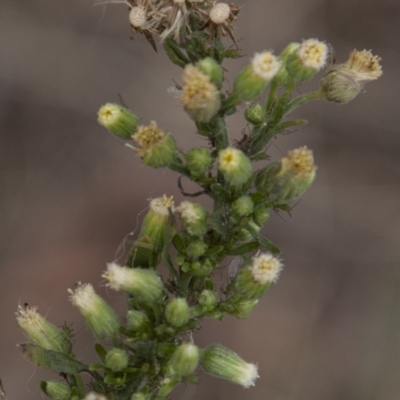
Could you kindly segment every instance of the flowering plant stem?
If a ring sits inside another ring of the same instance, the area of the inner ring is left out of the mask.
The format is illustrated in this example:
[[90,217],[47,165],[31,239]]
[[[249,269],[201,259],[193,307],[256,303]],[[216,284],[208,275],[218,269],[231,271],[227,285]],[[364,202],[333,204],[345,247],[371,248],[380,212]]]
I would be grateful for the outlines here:
[[[282,270],[279,248],[262,235],[262,228],[273,211],[291,212],[291,202],[301,196],[313,183],[317,172],[312,152],[304,146],[290,151],[280,160],[271,162],[267,153],[269,142],[279,134],[306,123],[303,119],[285,120],[294,109],[311,100],[322,99],[344,104],[357,96],[365,83],[381,76],[380,59],[368,52],[352,52],[348,62],[328,68],[319,90],[291,99],[295,90],[303,81],[311,79],[326,66],[330,49],[329,45],[315,39],[289,44],[278,57],[269,51],[257,53],[235,78],[232,90],[225,94],[223,62],[225,58],[238,58],[240,54],[233,32],[233,24],[241,9],[231,3],[185,0],[127,0],[132,35],[142,34],[155,50],[154,35],[158,35],[171,62],[183,69],[180,103],[195,125],[198,134],[208,141],[208,147],[194,147],[187,151],[179,150],[172,134],[162,129],[153,120],[147,125],[139,125],[139,118],[129,109],[118,104],[107,103],[98,111],[98,122],[121,140],[134,140],[135,146],[130,144],[145,165],[155,168],[167,168],[179,174],[178,186],[183,197],[192,198],[208,195],[214,205],[209,211],[200,203],[183,200],[177,207],[173,198],[165,195],[151,200],[139,234],[123,265],[111,262],[102,276],[111,289],[126,292],[128,307],[123,321],[90,284],[78,283],[69,290],[71,303],[78,308],[95,339],[96,362],[84,363],[72,351],[72,330],[66,327],[56,327],[42,317],[33,306],[18,307],[17,320],[29,340],[19,346],[24,356],[35,365],[62,375],[65,380],[41,382],[41,388],[49,398],[61,400],[165,400],[181,382],[197,383],[196,369],[200,364],[205,372],[248,388],[259,377],[256,365],[245,361],[233,351],[219,344],[212,344],[202,350],[196,346],[192,334],[199,329],[203,318],[223,319],[226,313],[241,319],[248,318],[259,302],[277,280]],[[227,127],[227,117],[244,109],[245,125],[241,140],[231,141]],[[182,185],[182,177],[198,184],[201,190],[187,194]],[[227,276],[214,282],[214,272],[226,266]],[[236,48],[224,44],[224,37],[229,37]],[[261,100],[269,84],[269,94]]]

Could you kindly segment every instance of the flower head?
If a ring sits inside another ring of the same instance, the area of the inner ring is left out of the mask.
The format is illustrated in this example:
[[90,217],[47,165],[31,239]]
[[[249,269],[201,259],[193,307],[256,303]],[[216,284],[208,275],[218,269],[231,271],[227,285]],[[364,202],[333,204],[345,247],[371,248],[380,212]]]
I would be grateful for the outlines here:
[[218,159],[219,169],[224,175],[225,179],[232,185],[241,185],[247,182],[251,176],[252,172],[252,166],[250,161],[246,155],[240,150],[232,147],[229,147],[225,149],[220,151]]
[[107,266],[107,270],[102,276],[108,280],[108,286],[117,291],[125,291],[134,296],[139,300],[150,304],[160,299],[162,295],[164,287],[161,279],[154,270],[150,269],[131,268],[118,265],[114,263],[109,263]]
[[269,51],[265,51],[260,53],[256,53],[250,64],[243,69],[236,78],[234,84],[234,91],[241,100],[251,101],[261,95],[267,85],[278,73],[281,67],[281,61]]
[[251,267],[250,266],[251,271],[254,281],[262,285],[269,283],[276,282],[282,269],[282,264],[279,259],[267,253],[265,253],[258,256],[253,257]]
[[131,137],[137,142],[139,146],[137,150],[138,155],[141,157],[144,164],[157,168],[164,167],[171,164],[176,156],[176,145],[174,140],[170,133],[167,133],[158,128],[156,121],[151,121],[148,126],[139,126],[136,133]]
[[281,169],[278,175],[282,175],[286,173],[291,173],[295,178],[300,180],[309,179],[315,172],[317,168],[314,163],[313,153],[306,146],[293,150],[289,151],[287,157],[281,158]]
[[120,105],[112,103],[107,103],[100,108],[98,112],[98,120],[99,124],[105,127],[109,131],[115,135],[123,139],[130,139],[135,132],[137,128],[138,124],[138,119],[136,115],[132,113],[129,109]]
[[259,377],[257,365],[245,362],[242,358],[231,350],[219,344],[211,345],[204,349],[201,356],[201,364],[205,371],[213,375],[223,379],[226,379],[232,382],[247,388],[254,385],[255,380]]
[[191,235],[201,236],[205,234],[207,230],[207,212],[200,204],[187,201],[183,201],[176,209],[179,213],[185,228]]
[[365,50],[361,51],[353,50],[350,54],[349,58],[345,63],[334,66],[328,70],[321,82],[321,89],[327,100],[339,103],[347,103],[353,99],[363,90],[365,83],[378,79],[382,74],[382,68],[380,64],[380,58],[374,55],[369,51]]
[[305,81],[310,79],[319,71],[326,66],[329,54],[329,48],[327,44],[316,39],[309,39],[303,41],[299,47],[294,47],[294,51],[290,53],[287,57],[285,66],[288,73],[291,77],[297,81]]
[[211,78],[193,65],[189,64],[185,68],[183,76],[184,86],[181,94],[180,101],[191,118],[197,122],[207,122],[216,114],[220,107],[220,94],[215,85],[211,82]]
[[64,331],[56,327],[39,314],[36,307],[31,307],[28,305],[18,306],[17,321],[19,325],[23,330],[32,344],[41,346],[46,349],[64,353],[70,353],[71,349],[71,342]]
[[86,323],[96,338],[113,338],[117,334],[120,325],[118,317],[112,308],[99,296],[95,292],[91,284],[83,284],[78,282],[73,289],[68,289],[70,296],[70,300],[80,311],[86,322]]

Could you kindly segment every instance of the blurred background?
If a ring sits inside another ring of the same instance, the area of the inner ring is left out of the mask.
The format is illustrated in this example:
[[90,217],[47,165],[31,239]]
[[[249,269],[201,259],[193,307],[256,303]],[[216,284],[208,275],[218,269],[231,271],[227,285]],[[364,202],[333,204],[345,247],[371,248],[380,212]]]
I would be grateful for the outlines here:
[[[400,138],[398,126],[399,66],[400,3],[396,0],[240,0],[241,11],[235,34],[246,57],[226,64],[230,81],[256,51],[273,48],[278,53],[287,43],[315,36],[334,45],[338,62],[345,61],[351,49],[371,49],[383,59],[383,78],[366,86],[367,91],[345,107],[325,102],[308,104],[294,115],[310,120],[308,126],[275,140],[269,151],[275,160],[285,155],[288,149],[304,145],[312,148],[319,168],[317,181],[289,215],[273,215],[264,234],[282,249],[285,269],[279,282],[264,299],[249,320],[207,321],[194,339],[200,347],[217,341],[235,350],[247,360],[258,363],[261,377],[255,387],[247,390],[202,374],[200,385],[183,387],[171,397],[176,400],[265,400],[390,400],[400,398],[400,184]],[[25,340],[14,319],[19,302],[34,305],[55,324],[73,323],[77,352],[85,362],[94,361],[91,338],[77,312],[68,301],[67,289],[78,281],[91,282],[123,316],[125,309],[124,296],[105,290],[100,276],[106,263],[116,259],[123,239],[132,240],[147,206],[147,199],[165,194],[175,195],[177,202],[181,201],[174,172],[144,168],[134,153],[96,123],[96,110],[105,102],[118,100],[118,93],[145,123],[155,118],[161,127],[172,132],[182,148],[205,144],[196,134],[193,124],[176,101],[167,92],[167,88],[180,81],[180,68],[170,65],[162,51],[156,55],[141,35],[132,43],[125,5],[93,6],[91,0],[50,1],[0,0],[0,287],[0,375],[10,400],[42,399],[37,382],[54,376],[38,370],[22,358],[14,344]],[[245,123],[240,115],[229,119],[231,138],[238,138]],[[299,88],[299,93],[318,88],[318,78]]]

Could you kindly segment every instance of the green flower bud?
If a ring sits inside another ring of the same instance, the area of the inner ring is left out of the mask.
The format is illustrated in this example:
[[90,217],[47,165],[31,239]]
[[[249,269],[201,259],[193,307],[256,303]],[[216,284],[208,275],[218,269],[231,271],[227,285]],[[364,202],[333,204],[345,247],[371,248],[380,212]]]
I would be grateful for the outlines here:
[[179,213],[185,229],[189,234],[197,236],[202,236],[206,233],[207,229],[207,212],[200,204],[187,201],[183,201],[176,209]]
[[191,343],[184,343],[179,346],[174,353],[170,361],[174,371],[180,376],[184,376],[189,375],[193,373],[197,367],[199,360],[199,350],[197,346]]
[[135,297],[138,301],[150,304],[159,300],[162,296],[164,291],[164,287],[161,279],[154,270],[123,267],[113,263],[109,263],[107,266],[107,270],[102,276],[108,280],[108,286],[117,291],[124,291]]
[[19,325],[23,330],[31,343],[43,347],[43,348],[68,354],[71,352],[72,345],[70,340],[64,331],[50,323],[37,312],[37,308],[26,305],[18,307],[17,317],[17,321]]
[[282,269],[282,265],[279,259],[269,254],[261,254],[261,255],[253,257],[251,265],[247,268],[241,270],[236,276],[235,281],[235,285],[238,291],[247,299],[259,299],[267,292],[273,282],[276,282]]
[[212,159],[211,154],[209,150],[204,148],[192,148],[188,153],[186,157],[187,165],[191,173],[194,177],[203,175],[206,171],[210,169],[212,165]]
[[235,304],[235,308],[236,312],[234,314],[237,318],[244,319],[248,318],[254,310],[260,301],[257,299],[248,299],[242,298],[237,302]]
[[190,257],[193,258],[197,258],[203,255],[206,251],[208,247],[207,244],[199,240],[193,240],[189,245],[186,250],[186,254]]
[[248,158],[241,150],[230,147],[220,151],[218,161],[219,165],[219,169],[223,174],[225,178],[230,184],[235,186],[239,186],[247,182],[250,178],[252,174],[252,166],[250,161]]
[[205,277],[209,275],[214,267],[213,263],[208,259],[207,260],[201,261],[196,261],[190,264],[188,271],[190,271],[192,275],[199,277]]
[[248,196],[244,196],[240,197],[232,203],[232,209],[235,214],[239,216],[245,216],[251,214],[253,210],[253,203],[250,197]]
[[260,205],[254,210],[253,215],[254,222],[259,226],[262,227],[263,224],[269,219],[270,215],[270,209],[265,205]]
[[138,144],[137,153],[141,158],[144,164],[156,168],[168,167],[177,157],[177,151],[176,144],[171,134],[159,129],[155,121],[151,121],[148,126],[139,126],[136,133],[132,137]]
[[128,363],[129,359],[127,354],[124,350],[117,348],[113,348],[107,352],[105,359],[105,365],[114,372],[116,372],[120,371],[124,369],[128,366]]
[[382,70],[379,63],[380,58],[372,55],[370,51],[365,50],[361,51],[353,50],[350,54],[349,59],[343,64],[337,65],[328,70],[321,82],[321,90],[328,101],[332,101],[338,103],[347,103],[355,98],[364,88],[364,84],[371,81],[379,78],[382,74]]
[[176,298],[169,301],[165,309],[165,318],[169,324],[175,327],[180,327],[186,324],[190,317],[190,309],[186,299],[182,298]]
[[196,63],[196,67],[202,72],[208,76],[209,76],[212,82],[219,88],[221,87],[223,78],[223,71],[221,67],[213,58],[207,57],[203,59]]
[[210,290],[203,290],[200,294],[198,298],[198,300],[199,304],[207,308],[207,309],[211,309],[215,307],[217,300],[216,296],[214,292]]
[[261,95],[267,85],[279,71],[280,67],[280,61],[270,52],[266,51],[261,53],[257,53],[250,64],[243,69],[236,78],[234,84],[234,93],[242,100],[250,101]]
[[260,104],[256,104],[246,108],[245,113],[245,119],[249,122],[255,125],[258,125],[264,122],[266,117],[266,113],[264,109]]
[[285,65],[287,71],[290,76],[297,81],[305,81],[310,79],[326,65],[329,53],[329,49],[326,44],[315,39],[309,39],[302,42],[302,44],[294,51],[290,53],[287,57]]
[[122,139],[130,139],[135,132],[138,126],[138,117],[134,114],[128,109],[124,107],[117,104],[112,103],[108,103],[102,106],[98,112],[98,120],[99,124],[103,126],[110,132]]
[[151,328],[151,323],[147,315],[140,311],[134,310],[129,310],[127,314],[127,328],[136,332],[140,332],[150,330]]
[[241,385],[246,388],[254,385],[254,381],[259,377],[256,365],[246,362],[239,356],[231,350],[219,344],[215,344],[207,347],[201,354],[201,364],[206,372],[217,377],[228,380],[234,383]]
[[71,395],[71,390],[69,386],[63,383],[56,381],[43,381],[39,384],[43,392],[49,397],[54,400],[69,400]]
[[103,338],[112,339],[118,332],[120,325],[119,318],[112,308],[99,296],[95,292],[92,285],[79,283],[72,289],[68,289],[70,296],[70,300],[79,310],[84,318],[87,325],[95,337],[99,339]]
[[148,236],[153,247],[153,251],[158,254],[162,253],[166,238],[170,232],[171,228],[171,223],[170,216],[175,210],[174,204],[172,196],[168,198],[165,194],[161,197],[150,200],[150,206],[149,211],[144,219],[141,230],[140,236]]

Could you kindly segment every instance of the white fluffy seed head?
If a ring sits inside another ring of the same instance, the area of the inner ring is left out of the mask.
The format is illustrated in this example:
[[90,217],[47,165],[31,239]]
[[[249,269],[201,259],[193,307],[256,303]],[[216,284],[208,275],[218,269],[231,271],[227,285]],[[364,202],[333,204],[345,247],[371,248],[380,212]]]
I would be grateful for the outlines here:
[[298,55],[302,61],[303,65],[318,71],[322,69],[326,64],[328,58],[329,52],[328,46],[324,43],[316,39],[309,39],[304,41],[303,41],[301,45],[298,50]]
[[137,6],[131,9],[129,16],[129,20],[132,26],[136,28],[139,28],[143,26],[146,22],[146,11],[143,7]]
[[230,7],[228,4],[224,3],[216,3],[211,9],[209,13],[210,20],[215,24],[219,25],[225,22],[229,19],[230,13]]
[[261,255],[254,257],[252,262],[251,269],[252,275],[255,281],[261,284],[265,284],[271,282],[276,282],[278,278],[283,266],[279,259],[275,257],[270,254],[261,254]]

